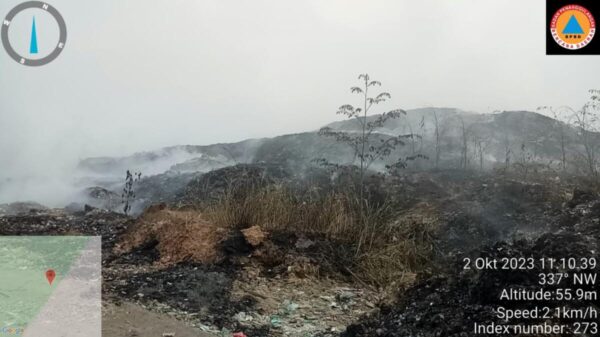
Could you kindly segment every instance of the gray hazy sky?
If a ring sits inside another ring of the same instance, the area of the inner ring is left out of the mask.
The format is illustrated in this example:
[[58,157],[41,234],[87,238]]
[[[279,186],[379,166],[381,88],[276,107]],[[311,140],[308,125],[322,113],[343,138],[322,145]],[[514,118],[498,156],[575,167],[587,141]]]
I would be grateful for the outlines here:
[[[356,84],[357,74],[364,72],[381,81],[393,99],[386,108],[411,108],[435,105],[484,112],[496,110],[533,109],[541,105],[581,105],[587,97],[587,88],[599,88],[599,57],[569,57],[545,56],[545,1],[499,0],[361,0],[167,0],[50,0],[66,19],[69,35],[65,51],[56,61],[42,68],[21,67],[0,49],[0,176],[47,174],[61,172],[83,156],[120,155],[176,144],[207,144],[311,130],[338,118],[335,113],[337,107],[354,99],[348,88]],[[1,17],[22,0],[1,0],[0,8]],[[40,49],[47,31],[39,17]],[[16,41],[21,33],[28,42],[28,29],[12,31]]]

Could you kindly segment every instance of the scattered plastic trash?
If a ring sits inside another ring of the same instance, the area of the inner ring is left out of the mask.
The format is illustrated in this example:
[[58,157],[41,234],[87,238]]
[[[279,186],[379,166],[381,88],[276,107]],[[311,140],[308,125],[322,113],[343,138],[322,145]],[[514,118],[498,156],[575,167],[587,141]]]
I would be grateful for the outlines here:
[[299,307],[299,305],[289,300],[285,300],[283,303],[283,310],[285,315],[289,315],[295,312]]
[[232,336],[235,337],[248,337],[242,332],[236,332],[235,334],[234,332]]
[[235,315],[234,314],[234,319],[241,323],[246,322],[252,321],[253,319],[253,317],[249,315],[244,312],[240,312]]
[[336,298],[337,297],[341,302],[349,302],[355,298],[356,296],[356,294],[352,292],[348,291],[342,291],[341,293],[337,294]]
[[281,319],[280,317],[276,315],[272,315],[270,318],[270,322],[273,327],[276,328],[280,328],[282,325]]
[[231,332],[227,328],[223,328],[218,334],[219,336],[224,337],[229,337],[231,336]]

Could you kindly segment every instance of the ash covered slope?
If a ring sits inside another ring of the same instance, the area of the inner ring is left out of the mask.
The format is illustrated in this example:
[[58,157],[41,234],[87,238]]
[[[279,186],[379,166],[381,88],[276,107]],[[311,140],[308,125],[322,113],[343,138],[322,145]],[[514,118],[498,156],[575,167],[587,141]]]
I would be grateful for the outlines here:
[[[498,163],[504,164],[508,153],[511,162],[528,161],[546,164],[560,162],[561,152],[559,126],[563,125],[567,150],[571,155],[583,151],[575,129],[538,113],[523,111],[504,112],[496,114],[481,114],[446,108],[426,108],[407,111],[407,115],[395,120],[390,120],[376,132],[381,136],[415,134],[414,142],[410,139],[389,160],[395,160],[414,151],[432,157],[436,140],[435,116],[437,115],[441,156],[440,163],[443,167],[457,167],[466,138],[468,156],[473,167],[479,166],[478,149],[482,148],[484,166],[489,169]],[[353,162],[353,153],[347,146],[320,136],[315,131],[271,138],[248,140],[236,143],[201,146],[175,146],[118,158],[106,157],[86,159],[80,162],[79,169],[92,175],[113,175],[121,178],[127,169],[141,171],[147,176],[163,173],[168,171],[177,173],[204,172],[238,163],[266,162],[271,163],[286,163],[295,167],[309,165],[314,158],[325,158],[332,162],[341,163]],[[328,124],[332,129],[350,132],[358,132],[356,120],[346,120]],[[369,116],[368,121],[377,117]]]
[[[563,138],[569,171],[581,173],[584,168],[575,166],[584,163],[578,159],[584,151],[575,128],[534,112],[519,111],[494,114],[480,114],[445,108],[410,109],[402,118],[390,120],[373,135],[373,142],[395,135],[414,134],[414,138],[404,138],[405,144],[401,146],[383,162],[371,168],[384,170],[384,165],[415,154],[421,154],[429,158],[408,162],[409,169],[418,170],[433,168],[449,169],[460,168],[465,169],[488,170],[496,168],[508,168],[523,171],[524,176],[530,172],[559,169],[562,157],[561,142]],[[313,131],[270,138],[248,140],[236,143],[201,146],[175,146],[118,158],[103,157],[85,159],[78,166],[84,178],[80,185],[87,186],[99,186],[110,191],[120,192],[123,186],[123,178],[127,170],[142,172],[144,177],[137,191],[141,204],[146,205],[156,202],[170,201],[192,180],[202,174],[215,170],[240,164],[278,165],[297,177],[303,175],[307,168],[315,165],[314,159],[323,158],[333,163],[348,164],[354,161],[355,157],[350,147]],[[329,124],[330,128],[347,132],[359,132],[357,120],[346,120]],[[377,117],[369,115],[369,121]],[[436,117],[438,127],[436,132]]]
[[[388,121],[378,132],[390,135],[416,134],[423,139],[416,139],[414,151],[427,155],[431,158],[435,157],[436,125],[436,116],[441,152],[440,167],[456,167],[466,138],[466,147],[472,166],[479,167],[479,147],[482,147],[484,168],[490,168],[496,165],[505,163],[507,154],[511,163],[526,161],[543,164],[558,163],[561,158],[561,126],[562,128],[567,152],[570,156],[583,151],[583,146],[579,141],[576,129],[546,116],[534,112],[524,111],[509,111],[493,114],[481,114],[446,108],[425,108],[406,111],[406,115],[398,119]],[[332,129],[357,133],[359,129],[357,121],[350,120],[329,124]],[[402,152],[407,153],[414,150],[409,139]],[[377,116],[369,116],[367,120],[372,122]]]
[[81,171],[102,176],[118,175],[122,176],[127,169],[145,172],[146,175],[160,174],[170,170],[182,173],[187,172],[208,171],[217,168],[231,165],[236,162],[245,162],[251,160],[257,148],[261,143],[261,139],[254,139],[235,143],[209,145],[205,146],[193,145],[181,145],[168,147],[152,151],[143,152],[123,157],[95,157],[82,160],[78,166]]

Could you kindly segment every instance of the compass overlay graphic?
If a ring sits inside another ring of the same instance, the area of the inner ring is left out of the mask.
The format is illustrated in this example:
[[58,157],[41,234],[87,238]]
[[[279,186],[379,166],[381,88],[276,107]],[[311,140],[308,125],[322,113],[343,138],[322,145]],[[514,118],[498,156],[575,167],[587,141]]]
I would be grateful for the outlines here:
[[[61,14],[52,6],[46,3],[38,1],[29,1],[20,4],[11,10],[2,22],[1,35],[2,44],[10,57],[17,62],[26,66],[40,66],[48,64],[57,58],[64,49],[67,37],[67,31],[65,22]],[[34,15],[31,22],[31,35],[29,36],[29,57],[25,56],[23,52],[19,53],[13,46],[9,37],[9,31],[16,16],[22,12],[31,9],[39,9],[51,15],[58,25],[58,41],[52,50],[44,56],[40,58],[35,58],[31,56],[42,54],[38,45],[38,31],[40,28]]]

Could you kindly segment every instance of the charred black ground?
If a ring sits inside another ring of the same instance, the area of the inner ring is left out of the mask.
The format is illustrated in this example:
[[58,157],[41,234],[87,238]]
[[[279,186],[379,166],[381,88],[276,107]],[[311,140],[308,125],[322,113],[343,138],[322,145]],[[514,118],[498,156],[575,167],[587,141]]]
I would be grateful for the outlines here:
[[[373,200],[381,197],[381,192],[397,211],[391,224],[411,228],[406,235],[425,236],[410,242],[428,242],[432,247],[427,251],[426,264],[410,279],[397,280],[385,288],[368,280],[353,243],[340,237],[317,232],[300,232],[295,228],[259,226],[251,233],[243,232],[253,225],[250,220],[237,223],[222,232],[210,261],[193,261],[189,258],[162,264],[165,247],[161,246],[162,230],[177,236],[179,225],[174,222],[146,233],[128,250],[120,249],[123,241],[153,221],[140,225],[141,220],[91,207],[76,212],[23,206],[0,218],[0,235],[99,235],[103,237],[104,300],[114,303],[134,302],[156,311],[168,313],[195,326],[211,331],[244,331],[248,336],[311,335],[372,336],[472,336],[472,324],[494,321],[493,308],[501,303],[496,295],[502,287],[528,288],[534,286],[538,270],[516,273],[485,271],[462,271],[463,257],[543,256],[598,257],[600,202],[597,192],[582,181],[547,175],[525,180],[518,176],[499,173],[466,173],[461,171],[443,170],[431,172],[414,172],[392,177],[372,176],[369,182]],[[299,195],[310,197],[310,192],[300,188],[307,180],[273,167],[244,165],[220,170],[193,179],[158,210],[168,219],[181,216],[179,207],[194,213],[194,205],[221,200],[233,182],[240,187],[234,193],[286,183]],[[308,180],[320,182],[321,192],[336,188],[334,183],[323,183],[324,173]],[[599,302],[581,302],[598,308]],[[434,223],[435,230],[420,230]],[[389,238],[391,242],[404,238]]]

